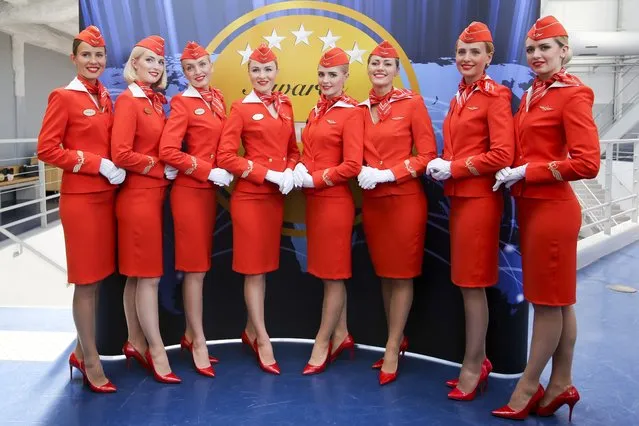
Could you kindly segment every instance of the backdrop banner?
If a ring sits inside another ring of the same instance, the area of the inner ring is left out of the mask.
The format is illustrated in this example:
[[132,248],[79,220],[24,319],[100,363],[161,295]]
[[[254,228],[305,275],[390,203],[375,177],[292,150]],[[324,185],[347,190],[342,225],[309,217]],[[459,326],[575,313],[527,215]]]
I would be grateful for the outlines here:
[[[180,52],[190,39],[206,47],[214,63],[213,84],[223,91],[227,105],[251,92],[247,71],[248,55],[262,42],[268,43],[278,56],[280,70],[275,88],[291,97],[298,133],[319,96],[315,69],[323,51],[338,45],[348,53],[351,63],[346,92],[360,101],[366,98],[370,85],[366,72],[366,59],[376,44],[388,39],[400,53],[401,72],[394,84],[422,94],[432,119],[441,153],[443,120],[461,77],[454,64],[454,46],[458,35],[473,19],[485,22],[492,30],[496,52],[487,74],[513,90],[514,108],[533,77],[525,62],[524,42],[526,32],[539,15],[539,0],[505,2],[497,0],[458,1],[438,0],[395,2],[384,0],[285,1],[261,0],[144,0],[133,2],[126,0],[80,0],[81,26],[96,25],[102,30],[107,43],[108,65],[102,79],[114,98],[127,87],[121,72],[135,42],[154,33],[165,38],[169,83],[166,93],[168,99],[188,87],[180,66]],[[425,177],[421,178],[430,203],[422,276],[415,280],[414,302],[405,331],[410,340],[409,351],[461,363],[464,351],[464,309],[460,291],[451,283],[448,217],[450,202],[443,194],[442,184]],[[295,190],[286,200],[285,224],[282,230],[280,269],[267,275],[265,314],[270,337],[314,338],[319,326],[323,293],[323,282],[307,273],[303,194]],[[487,353],[498,373],[522,373],[527,357],[528,306],[523,297],[521,266],[514,203],[506,194],[500,241],[499,283],[487,291],[490,308]],[[211,269],[206,276],[204,291],[204,325],[207,340],[239,338],[246,321],[243,293],[243,277],[232,271],[232,225],[228,211],[231,189],[218,190],[218,207]],[[358,343],[384,347],[387,334],[379,279],[374,275],[361,224],[361,192],[352,182],[357,208],[353,237],[353,278],[347,281],[349,329]],[[185,328],[182,301],[182,273],[174,268],[173,226],[167,197],[164,222],[164,273],[159,288],[160,321],[165,344],[177,344]],[[118,354],[127,336],[122,297],[125,278],[115,274],[101,288],[97,329],[98,347],[101,354]]]

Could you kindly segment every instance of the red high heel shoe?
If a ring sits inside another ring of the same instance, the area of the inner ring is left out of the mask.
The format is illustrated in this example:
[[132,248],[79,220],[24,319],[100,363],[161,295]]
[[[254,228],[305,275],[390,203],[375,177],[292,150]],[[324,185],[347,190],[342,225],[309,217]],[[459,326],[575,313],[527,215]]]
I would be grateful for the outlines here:
[[149,367],[153,374],[155,380],[161,383],[173,384],[177,384],[181,383],[181,379],[176,375],[172,372],[162,376],[156,371],[153,362],[151,355],[148,349],[145,353],[145,358],[149,366]]
[[127,370],[128,368],[129,370],[131,362],[131,358],[135,359],[144,369],[149,370],[149,366],[144,357],[129,341],[127,341],[122,348],[122,352],[126,359]]
[[349,333],[342,342],[333,353],[330,354],[330,362],[334,362],[341,354],[345,350],[350,350],[350,359],[352,360],[354,357],[355,343],[353,338],[351,334]]
[[263,364],[263,363],[260,356],[257,345],[257,338],[255,338],[253,345],[253,349],[256,355],[259,367],[264,371],[268,373],[276,375],[280,375],[281,373],[279,365],[275,362],[271,364],[267,365]]
[[241,335],[241,339],[242,343],[246,345],[250,348],[255,352],[255,349],[249,338],[247,333],[246,332],[244,329]]
[[507,405],[500,408],[492,411],[492,415],[499,417],[508,419],[523,420],[532,412],[534,412],[537,408],[541,399],[542,399],[544,394],[544,389],[540,383],[536,392],[531,398],[527,404],[523,409],[519,411],[515,411]]
[[[485,358],[483,362],[482,363],[482,372],[485,368],[487,372],[486,375],[487,376],[492,372],[493,368],[492,364],[488,358]],[[446,381],[446,385],[451,388],[456,388],[459,381],[459,380],[460,379],[457,378]],[[487,382],[486,384],[486,389],[487,387]]]
[[[193,365],[198,373],[204,376],[211,377],[215,377],[215,372],[211,364],[210,366],[203,368],[199,368],[195,363],[195,361],[192,356],[193,352],[192,342],[188,342],[186,336],[182,336],[180,343],[181,351],[185,349],[191,353],[191,357],[193,361]],[[209,360],[212,364],[214,362],[210,359],[214,357],[209,356]]]
[[82,373],[83,377],[83,383],[89,386],[90,390],[96,393],[113,393],[117,391],[116,387],[111,381],[107,379],[107,383],[98,387],[89,381],[83,361],[79,361],[76,356],[74,352],[72,352],[69,357],[70,377],[72,374],[72,369],[75,367]]
[[326,370],[327,367],[330,362],[330,357],[332,346],[332,342],[329,343],[327,354],[325,359],[323,363],[319,365],[312,365],[309,363],[307,363],[302,372],[303,375],[310,375],[317,374],[321,373]]
[[545,417],[553,415],[559,408],[565,404],[569,405],[569,421],[571,422],[572,415],[573,409],[576,403],[580,400],[580,396],[576,388],[571,385],[568,389],[563,392],[553,399],[548,405],[544,406],[537,406],[536,413],[538,416]]
[[[180,341],[181,350],[187,349],[190,352],[192,352],[192,342],[188,342],[187,338],[186,340],[186,335],[183,335]],[[209,355],[208,357],[211,364],[215,364],[219,363],[219,359],[213,356]]]
[[471,401],[475,399],[478,389],[481,394],[487,389],[487,383],[489,371],[486,368],[485,364],[482,363],[481,371],[479,379],[477,384],[473,391],[469,393],[466,393],[462,391],[456,386],[452,391],[448,393],[448,398],[453,400],[462,401]]
[[397,369],[392,373],[388,373],[384,371],[380,368],[379,379],[379,384],[383,386],[396,380],[397,378],[399,366],[399,359],[398,362]]
[[[404,336],[400,344],[399,351],[401,356],[403,357],[405,352],[408,348],[408,340],[406,336]],[[374,369],[381,369],[381,368],[383,364],[383,357],[382,357],[372,365],[373,370]]]

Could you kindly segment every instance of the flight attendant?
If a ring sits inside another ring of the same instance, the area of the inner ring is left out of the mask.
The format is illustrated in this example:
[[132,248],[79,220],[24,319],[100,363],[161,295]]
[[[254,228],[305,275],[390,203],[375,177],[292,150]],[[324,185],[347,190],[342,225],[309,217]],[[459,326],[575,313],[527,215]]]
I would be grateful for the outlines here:
[[105,376],[96,347],[95,334],[95,308],[99,283],[115,271],[115,188],[125,180],[126,172],[114,165],[110,158],[110,136],[112,121],[112,104],[108,91],[98,79],[106,68],[106,50],[104,38],[97,27],[89,26],[74,38],[71,59],[77,70],[77,75],[66,87],[56,89],[50,94],[38,141],[37,153],[40,160],[63,170],[59,211],[64,234],[67,262],[68,283],[75,284],[73,300],[73,316],[78,336],[76,346],[69,359],[70,370],[74,367],[81,371],[85,382],[92,391],[99,393],[113,393],[117,389]]
[[[265,274],[279,268],[280,238],[284,209],[284,196],[290,192],[294,186],[293,170],[300,156],[296,142],[292,106],[290,100],[280,92],[272,91],[278,71],[277,58],[267,45],[263,44],[251,54],[248,66],[248,74],[253,89],[243,100],[234,101],[219,144],[217,163],[219,167],[229,171],[239,179],[231,197],[231,215],[233,226],[233,270],[245,275],[244,292],[248,315],[247,325],[242,334],[242,341],[255,351],[259,367],[270,374],[280,374],[280,369],[274,357],[271,343],[265,326],[264,315]],[[237,155],[241,137],[245,152],[244,157]]]
[[368,99],[360,104],[365,106],[364,147],[364,165],[358,176],[359,186],[364,189],[362,211],[364,231],[375,273],[380,277],[389,334],[383,359],[373,364],[373,368],[381,368],[379,379],[381,385],[394,381],[397,376],[399,353],[406,350],[408,343],[403,333],[413,298],[413,278],[421,275],[427,215],[427,201],[420,179],[429,161],[436,157],[436,141],[430,118],[421,96],[409,90],[393,88],[393,80],[399,73],[399,54],[389,42],[383,41],[371,53],[368,59],[368,75],[372,85]]
[[[567,73],[564,67],[571,57],[567,31],[552,15],[538,19],[527,34],[526,51],[528,64],[536,75],[532,85],[525,94],[515,117],[516,149],[514,166],[497,171],[495,189],[504,183],[516,198],[522,259],[524,297],[533,304],[534,312],[533,332],[528,363],[507,405],[492,412],[496,416],[521,420],[533,411],[540,416],[549,416],[565,403],[569,406],[571,418],[573,408],[579,399],[579,393],[572,383],[572,363],[577,331],[574,307],[576,300],[576,255],[578,235],[581,223],[581,209],[569,182],[582,179],[591,179],[597,176],[600,163],[600,149],[597,129],[592,116],[594,97],[593,91],[574,76]],[[551,358],[552,371],[546,390],[540,383],[540,375]]]
[[303,187],[306,200],[306,221],[308,264],[308,272],[324,281],[324,297],[321,322],[310,359],[303,371],[304,375],[320,373],[346,349],[354,351],[354,340],[348,332],[346,320],[346,291],[344,280],[351,277],[351,245],[355,208],[352,195],[347,180],[358,175],[361,168],[363,152],[363,109],[356,107],[357,101],[344,93],[344,85],[349,75],[349,58],[343,50],[337,47],[329,50],[321,57],[318,67],[318,84],[320,88],[320,97],[317,104],[311,111],[302,135],[303,155],[294,172],[296,186]]
[[149,366],[156,380],[165,383],[178,383],[182,381],[171,371],[159,328],[158,303],[158,284],[163,272],[162,245],[162,208],[168,179],[175,179],[176,169],[166,167],[159,159],[159,144],[165,122],[165,117],[162,104],[167,102],[163,95],[154,89],[165,89],[167,79],[164,58],[164,40],[155,34],[138,42],[131,53],[124,70],[124,77],[129,86],[116,100],[112,138],[112,156],[116,165],[125,168],[130,175],[117,196],[116,213],[118,224],[119,272],[127,277],[123,299],[129,337],[122,350],[127,358],[135,358],[144,366]]
[[485,385],[492,366],[485,353],[485,342],[488,324],[488,306],[484,288],[495,285],[498,280],[499,233],[503,204],[502,192],[492,191],[494,173],[512,163],[514,154],[514,134],[512,114],[510,105],[511,93],[509,89],[493,81],[485,72],[493,57],[494,47],[490,31],[486,25],[480,22],[472,22],[460,35],[456,45],[456,66],[462,76],[458,91],[451,101],[448,113],[443,123],[444,143],[443,158],[435,158],[427,165],[427,173],[439,180],[446,181],[444,185],[445,194],[450,198],[450,214],[451,272],[452,282],[460,288],[464,300],[466,340],[466,350],[459,378],[446,382],[454,389],[448,394],[449,398],[457,400],[471,400],[475,398],[478,388]]
[[[215,166],[217,147],[226,117],[225,105],[221,91],[208,86],[213,68],[208,52],[195,42],[188,42],[181,56],[182,69],[190,85],[185,91],[172,98],[170,115],[164,128],[160,146],[160,159],[177,169],[179,173],[174,183],[170,194],[175,236],[175,269],[184,272],[183,296],[186,318],[186,330],[180,345],[191,352],[196,371],[205,376],[214,377],[214,372],[208,352],[202,324],[202,293],[205,274],[210,269],[216,206],[216,185],[227,186],[233,178],[231,174]],[[187,148],[182,151],[183,140]]]

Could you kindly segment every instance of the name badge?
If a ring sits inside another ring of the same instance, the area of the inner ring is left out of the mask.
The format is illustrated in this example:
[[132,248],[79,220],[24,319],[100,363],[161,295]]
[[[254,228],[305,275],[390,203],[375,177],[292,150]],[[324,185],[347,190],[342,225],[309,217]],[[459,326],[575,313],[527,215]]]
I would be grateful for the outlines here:
[[264,115],[260,113],[259,113],[252,115],[252,119],[256,121],[262,120],[264,117]]
[[88,108],[90,109],[84,109],[83,113],[85,116],[90,117],[96,115],[96,111],[93,109]]
[[194,110],[194,114],[197,115],[203,115],[205,112],[206,111],[202,108],[198,108]]

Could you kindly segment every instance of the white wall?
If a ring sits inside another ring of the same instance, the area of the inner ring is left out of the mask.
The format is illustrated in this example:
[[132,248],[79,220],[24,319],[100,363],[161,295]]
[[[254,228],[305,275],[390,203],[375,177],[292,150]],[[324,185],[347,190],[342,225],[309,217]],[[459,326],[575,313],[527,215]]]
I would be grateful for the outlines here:
[[[26,88],[25,98],[26,110],[25,134],[21,137],[36,138],[39,132],[43,116],[46,108],[48,95],[54,88],[66,85],[75,76],[75,68],[70,62],[68,56],[27,44],[24,48],[24,57]],[[14,77],[12,59],[11,37],[4,33],[0,32],[0,86],[0,139],[16,138],[16,105],[14,93]],[[0,164],[17,164],[13,159],[25,157],[33,155],[35,151],[35,144],[12,144],[10,145],[0,145]],[[23,161],[19,159],[18,164]]]

